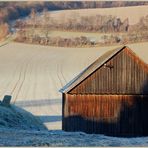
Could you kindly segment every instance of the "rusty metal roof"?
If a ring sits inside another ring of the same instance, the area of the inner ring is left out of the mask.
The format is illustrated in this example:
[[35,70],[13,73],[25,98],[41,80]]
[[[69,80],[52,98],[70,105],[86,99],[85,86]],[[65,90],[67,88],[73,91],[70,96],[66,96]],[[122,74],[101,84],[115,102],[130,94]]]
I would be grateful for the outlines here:
[[85,69],[77,76],[68,83],[62,88],[58,91],[65,93],[69,92],[72,89],[76,86],[86,78],[97,69],[102,66],[106,62],[116,54],[126,47],[130,49],[141,59],[147,64],[148,64],[148,43],[145,44],[143,48],[145,50],[139,50],[142,49],[138,46],[134,44],[128,45],[129,46],[124,46],[111,50],[107,51],[105,54],[101,55],[98,59]]

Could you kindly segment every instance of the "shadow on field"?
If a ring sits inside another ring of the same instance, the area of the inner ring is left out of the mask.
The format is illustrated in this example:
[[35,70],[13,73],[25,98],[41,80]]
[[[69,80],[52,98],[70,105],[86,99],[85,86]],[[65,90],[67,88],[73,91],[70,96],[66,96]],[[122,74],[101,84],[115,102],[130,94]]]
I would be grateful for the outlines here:
[[40,106],[53,105],[61,104],[62,103],[61,99],[57,98],[58,99],[47,99],[33,100],[21,101],[17,101],[15,104],[21,107],[32,107],[36,106],[36,107]]
[[42,115],[44,116],[35,116],[38,118],[44,123],[51,122],[57,122],[62,120],[62,116],[57,116],[59,115],[55,116],[48,116],[44,115],[46,116]]

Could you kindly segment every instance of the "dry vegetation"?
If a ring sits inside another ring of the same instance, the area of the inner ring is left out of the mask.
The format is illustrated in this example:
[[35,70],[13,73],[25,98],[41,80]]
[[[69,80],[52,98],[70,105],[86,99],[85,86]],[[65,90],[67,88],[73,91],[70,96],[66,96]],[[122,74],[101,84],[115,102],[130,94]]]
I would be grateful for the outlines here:
[[72,2],[64,1],[48,1],[44,2],[34,1],[30,1],[24,2],[26,1],[20,2],[6,2],[2,1],[4,2],[0,2],[0,21],[1,19],[4,21],[8,21],[12,20],[17,19],[23,16],[27,16],[31,11],[32,8],[39,12],[40,12],[45,8],[49,10],[59,10],[72,9],[97,8],[103,8],[118,7],[133,6],[144,5],[148,5],[148,2],[146,1],[139,2],[133,1],[125,1],[121,2],[109,1],[104,2],[102,1],[93,1],[95,2],[87,1],[70,1]]
[[0,26],[0,41],[8,35],[9,31],[9,27],[7,23],[1,23]]
[[[0,2],[0,39],[4,38],[9,32],[8,33],[9,29],[8,28],[10,21],[15,20],[21,17],[27,16],[30,14],[31,10],[32,9],[33,9],[38,12],[41,12],[45,8],[49,10],[56,10],[69,9],[96,8],[103,8],[118,7],[133,6],[144,5],[148,5],[148,2],[146,1],[139,2],[133,1],[130,2],[130,1],[117,2],[113,1],[96,1],[92,2],[88,1],[76,1],[70,2],[66,1],[60,2],[62,1],[37,2],[33,1],[29,2],[6,2],[2,1],[4,2]],[[4,29],[4,33],[3,31]]]
[[[84,10],[75,11],[66,16],[63,12],[66,14],[67,11],[63,11],[58,13],[49,13],[45,8],[43,12],[39,17],[33,8],[31,12],[30,17],[26,21],[22,20],[17,21],[15,27],[18,29],[16,41],[20,42],[24,42],[36,44],[55,46],[68,47],[83,47],[111,45],[120,44],[140,42],[148,41],[148,11],[144,11],[148,7],[142,7],[141,15],[136,14],[132,17],[135,17],[137,21],[136,23],[131,23],[131,17],[123,17],[122,10],[118,16],[110,15],[107,13],[104,15],[97,14],[97,10],[93,15],[83,15]],[[71,34],[71,31],[78,32],[97,32],[99,40],[89,38],[83,35],[75,37],[53,36],[49,33],[54,30],[65,31],[70,31],[69,34]],[[135,8],[133,9],[129,8],[128,11],[129,12],[133,11],[137,13],[137,9]],[[103,12],[108,11],[108,8]],[[143,14],[147,14],[146,16]],[[59,19],[59,15],[61,19]],[[121,9],[124,10],[124,8]]]

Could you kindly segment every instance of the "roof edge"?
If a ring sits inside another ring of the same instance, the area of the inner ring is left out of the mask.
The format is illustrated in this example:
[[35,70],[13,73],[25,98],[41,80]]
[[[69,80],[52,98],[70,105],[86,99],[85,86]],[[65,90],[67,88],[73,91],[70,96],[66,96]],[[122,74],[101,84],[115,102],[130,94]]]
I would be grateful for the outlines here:
[[[78,79],[81,74],[86,73],[84,72],[88,70],[88,68],[89,68],[102,56],[108,52],[106,52],[103,54],[92,63],[88,66],[75,77],[64,86],[58,91],[62,93],[67,93],[72,89],[79,84],[91,74],[97,69],[100,67],[107,61],[122,50],[126,48],[129,48],[131,50],[128,46],[124,45],[125,46],[122,46],[116,49],[117,50],[116,52],[107,59],[102,62],[99,66],[90,73],[83,79],[77,84],[75,85],[70,89],[68,89],[73,83],[74,85],[74,82]],[[115,49],[113,49],[109,51],[115,50]]]

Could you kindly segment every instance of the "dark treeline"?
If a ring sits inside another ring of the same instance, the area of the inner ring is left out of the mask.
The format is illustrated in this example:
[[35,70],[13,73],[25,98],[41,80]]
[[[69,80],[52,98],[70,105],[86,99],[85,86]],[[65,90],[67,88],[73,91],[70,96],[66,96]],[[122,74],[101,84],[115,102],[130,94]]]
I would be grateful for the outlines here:
[[41,12],[43,9],[54,10],[71,9],[75,9],[92,8],[104,8],[117,7],[130,6],[147,5],[148,5],[148,2],[146,1],[69,1],[71,2],[65,1],[61,2],[61,1],[35,2],[31,2],[27,1],[29,2],[0,2],[0,22],[3,21],[7,21],[14,20],[20,17],[26,16],[30,14],[32,8],[36,10],[37,12]]

